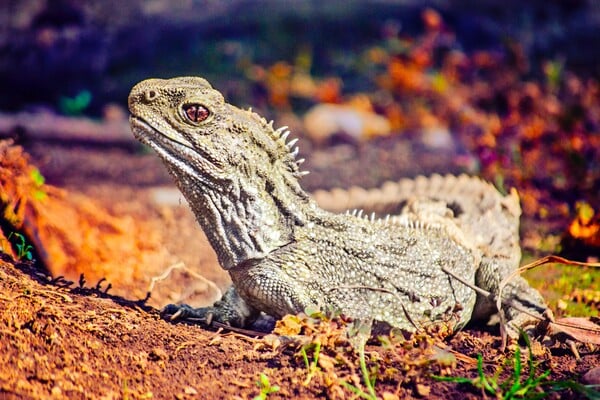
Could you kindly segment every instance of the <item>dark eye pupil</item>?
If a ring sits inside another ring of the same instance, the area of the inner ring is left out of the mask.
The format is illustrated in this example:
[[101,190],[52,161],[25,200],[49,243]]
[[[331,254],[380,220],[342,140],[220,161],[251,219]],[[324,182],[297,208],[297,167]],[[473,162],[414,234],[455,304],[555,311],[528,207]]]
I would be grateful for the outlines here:
[[190,121],[195,122],[200,122],[208,118],[209,114],[209,110],[205,107],[199,104],[191,104],[183,107],[185,114]]

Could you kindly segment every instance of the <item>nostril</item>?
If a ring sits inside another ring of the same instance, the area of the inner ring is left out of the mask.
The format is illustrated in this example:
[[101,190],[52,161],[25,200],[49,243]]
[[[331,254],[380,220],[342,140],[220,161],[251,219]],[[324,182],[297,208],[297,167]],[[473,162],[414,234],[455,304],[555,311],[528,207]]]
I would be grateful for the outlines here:
[[153,89],[149,89],[144,92],[144,97],[146,101],[152,101],[158,97],[158,93],[157,91]]

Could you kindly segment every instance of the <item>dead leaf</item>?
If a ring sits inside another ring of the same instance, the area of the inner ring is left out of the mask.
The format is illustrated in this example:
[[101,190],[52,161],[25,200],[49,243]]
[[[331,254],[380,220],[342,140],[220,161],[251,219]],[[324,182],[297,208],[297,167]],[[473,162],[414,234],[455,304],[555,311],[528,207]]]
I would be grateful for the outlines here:
[[587,318],[574,317],[560,318],[554,322],[550,323],[551,334],[563,333],[580,342],[585,343],[600,345],[600,326]]
[[382,398],[385,400],[399,400],[399,396],[393,393],[388,392],[384,392],[382,395]]
[[431,390],[430,386],[429,386],[422,384],[417,384],[416,386],[416,390],[419,396],[426,397],[428,397],[430,393]]
[[277,321],[275,326],[274,333],[284,336],[290,336],[299,335],[301,331],[302,327],[299,315],[285,315],[282,319]]

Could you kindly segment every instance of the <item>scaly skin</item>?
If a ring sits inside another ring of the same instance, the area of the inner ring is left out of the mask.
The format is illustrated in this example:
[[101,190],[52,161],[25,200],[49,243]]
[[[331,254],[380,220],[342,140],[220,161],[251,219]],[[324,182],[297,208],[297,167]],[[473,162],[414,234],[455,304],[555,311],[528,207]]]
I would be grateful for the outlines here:
[[[155,150],[162,159],[189,203],[218,257],[221,266],[230,273],[234,286],[212,307],[193,309],[188,306],[168,306],[164,312],[182,317],[213,319],[243,328],[264,312],[277,318],[309,308],[333,309],[359,321],[382,323],[409,331],[414,331],[432,323],[443,322],[458,330],[471,319],[485,317],[494,311],[494,305],[442,270],[447,269],[471,284],[497,294],[500,282],[518,266],[520,255],[518,240],[518,221],[520,210],[516,193],[504,197],[489,184],[470,177],[437,176],[388,184],[379,191],[370,191],[372,209],[384,212],[390,209],[397,216],[382,219],[362,217],[356,213],[342,215],[323,210],[299,185],[301,175],[293,141],[286,143],[288,133],[283,129],[276,130],[257,114],[228,105],[221,94],[202,78],[183,77],[166,80],[150,79],[135,85],[129,97],[130,121],[135,137]],[[504,290],[504,297],[539,315],[546,310],[542,297],[518,276]],[[530,322],[530,317],[507,306],[509,334],[514,337],[518,329]],[[325,192],[316,196],[326,203],[331,200]]]

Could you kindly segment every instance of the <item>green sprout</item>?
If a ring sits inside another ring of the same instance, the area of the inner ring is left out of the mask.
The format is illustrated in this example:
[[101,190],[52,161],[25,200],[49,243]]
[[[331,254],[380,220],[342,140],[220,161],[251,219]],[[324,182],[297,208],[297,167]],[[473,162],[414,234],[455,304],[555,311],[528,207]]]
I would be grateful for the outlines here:
[[11,232],[8,237],[9,241],[14,236],[16,241],[15,245],[17,249],[17,257],[19,260],[26,259],[29,261],[33,261],[33,252],[32,254],[33,246],[26,243],[26,239],[24,235],[15,232]]
[[361,341],[358,349],[359,355],[359,363],[364,383],[367,388],[368,393],[357,387],[353,385],[348,382],[343,381],[342,384],[343,386],[357,395],[358,397],[369,400],[377,400],[376,390],[375,392],[376,371],[369,372],[367,368],[365,357],[365,344]]
[[[507,400],[518,399],[540,399],[546,397],[549,393],[541,388],[549,386],[551,391],[558,391],[564,389],[572,389],[590,399],[598,399],[600,394],[591,388],[573,381],[549,381],[551,370],[547,370],[540,374],[534,361],[529,338],[525,333],[521,332],[521,336],[525,342],[528,349],[529,355],[527,360],[529,372],[523,380],[523,368],[521,357],[521,350],[517,348],[512,358],[505,361],[504,365],[496,369],[492,376],[486,376],[483,367],[483,359],[480,353],[477,358],[477,378],[432,376],[435,380],[471,385],[499,399]],[[501,382],[500,377],[503,370],[512,363],[513,371],[511,376]]]
[[[321,348],[321,343],[317,341],[317,342],[310,343],[302,346],[301,351],[302,356],[308,372],[306,380],[304,381],[304,385],[308,385],[314,375],[318,369],[318,360]],[[313,351],[313,357],[312,361],[309,361],[307,353],[311,348]]]
[[265,373],[261,373],[257,385],[260,389],[259,395],[255,396],[252,400],[266,400],[269,395],[279,391],[280,387],[276,385],[271,385],[269,379]]

